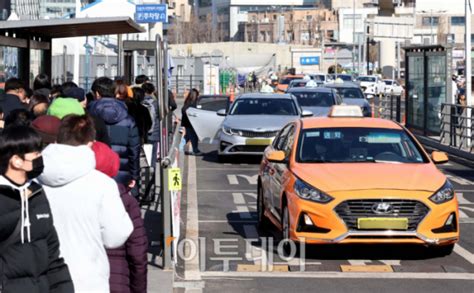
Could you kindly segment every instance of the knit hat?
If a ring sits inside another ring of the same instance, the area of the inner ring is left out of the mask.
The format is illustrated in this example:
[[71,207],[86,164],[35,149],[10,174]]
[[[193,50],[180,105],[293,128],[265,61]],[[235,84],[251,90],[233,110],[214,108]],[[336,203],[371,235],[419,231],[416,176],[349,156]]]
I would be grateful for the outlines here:
[[46,115],[42,115],[37,118],[31,123],[31,127],[36,130],[41,137],[42,137],[43,143],[48,144],[56,142],[59,129],[61,123],[60,119],[54,116]]
[[83,88],[78,87],[76,88],[69,88],[64,91],[63,95],[64,97],[73,98],[81,102],[84,100],[85,100],[85,92]]
[[61,119],[66,116],[71,114],[80,115],[84,115],[85,111],[81,104],[76,99],[72,98],[58,98],[53,101],[53,102],[48,109],[48,110],[47,114],[50,115],[55,116],[60,119]]
[[109,146],[101,142],[96,141],[93,145],[92,149],[95,154],[96,162],[96,170],[97,170],[111,177],[115,177],[118,173],[120,165],[120,160],[118,154],[113,151]]

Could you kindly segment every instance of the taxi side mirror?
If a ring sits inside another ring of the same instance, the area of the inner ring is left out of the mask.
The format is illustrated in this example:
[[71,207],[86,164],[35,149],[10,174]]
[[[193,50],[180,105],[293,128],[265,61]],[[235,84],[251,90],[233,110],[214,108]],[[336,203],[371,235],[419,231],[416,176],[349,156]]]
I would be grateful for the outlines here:
[[226,109],[221,109],[219,110],[215,113],[219,116],[226,116],[227,114],[227,113]]
[[448,155],[444,152],[434,151],[433,153],[432,151],[431,157],[434,163],[437,164],[443,164],[448,162],[449,160]]
[[271,151],[266,154],[266,157],[269,162],[278,163],[285,163],[286,161],[286,156],[285,152],[281,151]]

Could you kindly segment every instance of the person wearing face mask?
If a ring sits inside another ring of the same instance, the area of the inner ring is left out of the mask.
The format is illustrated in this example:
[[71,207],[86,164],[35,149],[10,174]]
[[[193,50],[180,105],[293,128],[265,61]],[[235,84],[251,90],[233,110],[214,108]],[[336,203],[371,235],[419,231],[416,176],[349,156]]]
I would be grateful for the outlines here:
[[60,245],[54,225],[49,203],[41,186],[34,179],[43,172],[43,163],[41,155],[41,137],[31,128],[24,126],[12,126],[6,128],[0,136],[0,269],[0,292],[74,292],[74,289],[68,267],[60,256]]

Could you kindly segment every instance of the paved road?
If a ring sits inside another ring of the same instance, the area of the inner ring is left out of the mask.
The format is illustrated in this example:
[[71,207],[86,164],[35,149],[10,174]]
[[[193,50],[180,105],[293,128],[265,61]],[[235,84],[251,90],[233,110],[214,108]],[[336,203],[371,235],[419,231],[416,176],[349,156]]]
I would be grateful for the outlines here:
[[[417,246],[401,246],[379,245],[375,246],[345,245],[307,246],[305,260],[297,258],[286,260],[279,256],[278,249],[279,233],[275,230],[262,234],[256,229],[256,188],[259,159],[240,157],[230,163],[222,164],[217,162],[216,154],[212,146],[208,145],[201,148],[208,153],[202,157],[189,157],[187,165],[195,176],[188,176],[188,180],[195,181],[195,190],[193,182],[188,182],[193,190],[188,190],[186,201],[192,203],[187,208],[187,221],[197,221],[192,226],[198,230],[197,234],[190,232],[195,237],[199,237],[200,258],[193,258],[191,265],[187,265],[187,275],[199,280],[204,292],[297,292],[321,291],[340,292],[350,290],[354,292],[435,292],[474,292],[474,170],[464,166],[451,162],[441,167],[456,187],[461,208],[461,240],[451,255],[446,257],[436,257],[425,248]],[[360,268],[364,273],[342,272],[352,268]]]

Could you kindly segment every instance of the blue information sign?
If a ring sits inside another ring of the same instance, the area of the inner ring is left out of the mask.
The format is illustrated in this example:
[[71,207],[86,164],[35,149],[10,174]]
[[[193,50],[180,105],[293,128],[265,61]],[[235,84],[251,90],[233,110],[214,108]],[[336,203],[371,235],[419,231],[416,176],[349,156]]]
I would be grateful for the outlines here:
[[154,23],[161,22],[166,23],[168,22],[167,5],[165,4],[146,4],[142,5],[136,5],[135,20],[138,23]]
[[312,56],[310,57],[300,57],[300,64],[303,65],[319,65],[320,56]]

